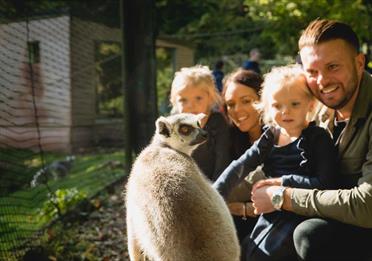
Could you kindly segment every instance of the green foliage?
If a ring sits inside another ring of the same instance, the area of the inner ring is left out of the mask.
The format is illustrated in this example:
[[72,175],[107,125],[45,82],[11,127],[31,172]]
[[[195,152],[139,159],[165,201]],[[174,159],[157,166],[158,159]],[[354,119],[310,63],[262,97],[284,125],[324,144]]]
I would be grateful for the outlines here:
[[157,70],[157,88],[158,106],[158,110],[161,115],[165,115],[165,114],[169,113],[170,108],[169,103],[169,95],[172,81],[174,72],[173,67],[172,61],[173,49],[167,48],[156,48]]
[[297,51],[297,42],[301,32],[307,25],[311,21],[319,17],[323,18],[339,20],[350,24],[362,39],[371,39],[372,35],[369,29],[372,25],[372,20],[370,19],[371,11],[370,7],[361,0],[350,1],[338,0],[316,0],[312,1],[294,0],[244,0],[247,7],[247,17],[258,23],[262,23],[264,27],[259,37],[263,37],[274,43],[274,47],[278,53],[288,55],[295,55]]
[[[159,22],[160,26],[160,33],[168,34],[172,34],[177,37],[190,41],[196,45],[196,61],[206,57],[211,57],[241,53],[248,53],[251,48],[255,47],[256,43],[253,36],[259,31],[261,26],[245,16],[243,1],[239,0],[223,0],[221,1],[213,0],[199,2],[195,1],[167,1],[167,5],[158,6],[158,16],[167,21],[163,23]],[[188,14],[187,16],[175,14],[178,12]],[[182,7],[180,6],[180,2],[182,2]]]
[[[216,57],[236,55],[246,55],[252,47],[260,47],[264,59],[272,59],[278,56],[287,55],[294,56],[297,51],[297,41],[301,30],[312,20],[318,17],[341,20],[349,24],[356,30],[362,41],[371,43],[372,34],[371,27],[372,2],[364,0],[275,0],[207,0],[203,1],[187,0],[156,0],[156,4],[158,32],[164,34],[190,41],[196,45],[196,61],[210,57]],[[65,0],[14,1],[8,0],[0,0],[1,19],[22,19],[26,13],[41,14],[54,13],[58,10],[69,10],[72,15],[85,19],[115,27],[119,27],[120,22],[119,7],[120,1],[114,0],[71,1]]]
[[[25,243],[24,240],[30,240],[35,234],[35,232],[45,227],[56,214],[55,203],[60,207],[62,214],[69,210],[82,200],[91,198],[111,184],[123,178],[126,174],[123,168],[124,153],[121,151],[110,152],[106,151],[101,151],[97,149],[94,154],[78,155],[68,175],[62,179],[54,180],[48,183],[49,190],[42,184],[34,188],[26,187],[21,190],[18,188],[16,192],[8,193],[5,195],[0,195],[0,235],[7,235],[7,238],[1,238],[0,247],[0,251],[10,251],[13,249],[17,249]],[[29,184],[29,176],[24,174],[25,167],[23,165],[20,173],[13,173],[13,168],[9,169],[7,168],[21,162],[28,166],[39,167],[40,162],[36,159],[38,155],[30,151],[17,149],[19,150],[7,150],[8,153],[4,153],[0,155],[0,163],[7,162],[7,164],[0,164],[0,167],[6,167],[1,170],[1,177],[9,177],[16,176],[25,183]],[[60,158],[63,156],[47,152],[45,155],[47,161]],[[51,191],[55,192],[50,195],[47,194]],[[52,195],[53,202],[49,201]]]
[[[41,237],[40,244],[45,250],[51,260],[84,260],[88,261],[109,260],[122,260],[125,249],[124,240],[125,235],[120,229],[125,219],[122,218],[122,202],[119,196],[122,190],[122,186],[114,185],[96,195],[90,202],[90,208],[86,211],[81,211],[81,208],[71,215],[63,219],[58,220],[46,229]],[[114,253],[117,248],[118,252]]]
[[294,57],[298,51],[297,43],[301,30],[305,28],[309,22],[318,17],[341,20],[349,24],[356,30],[362,41],[371,43],[372,33],[370,29],[372,25],[372,5],[370,1],[356,0],[349,1],[341,0],[316,0],[310,1],[296,0],[210,0],[201,2],[190,0],[180,1],[163,0],[157,3],[160,33],[169,34],[196,44],[196,60],[212,64],[217,58],[226,57],[228,62],[233,57],[232,64],[240,66],[240,61],[245,58],[250,49],[256,47],[260,48],[264,59],[281,59],[285,56]]
[[46,252],[50,254],[48,255],[55,258],[50,260],[98,260],[93,258],[88,258],[83,254],[76,254],[79,253],[84,253],[85,249],[90,249],[91,245],[89,241],[85,240],[77,241],[75,236],[80,232],[75,228],[71,228],[70,226],[66,226],[62,221],[58,221],[55,225],[47,230],[42,237],[41,240],[46,248]]
[[[350,24],[356,31],[363,42],[370,46],[372,41],[372,18],[372,1],[360,0],[304,0],[207,0],[203,1],[187,0],[156,0],[157,35],[170,35],[170,36],[187,41],[195,46],[196,63],[204,63],[211,67],[217,59],[226,58],[226,70],[240,65],[243,60],[247,58],[249,50],[255,47],[260,48],[263,60],[276,60],[280,63],[284,57],[294,57],[297,53],[297,42],[302,29],[312,20],[318,17],[340,20]],[[25,15],[50,14],[68,10],[72,15],[87,20],[105,24],[114,27],[119,27],[120,23],[119,1],[115,0],[70,1],[66,0],[15,1],[7,0],[0,0],[1,19],[12,19],[17,20],[24,19]],[[115,99],[121,95],[120,70],[120,46],[116,43],[103,43],[97,50],[97,71],[99,75],[97,91],[98,102],[96,107],[99,114],[110,117],[114,115],[121,117],[123,112],[122,101]],[[162,67],[158,60],[158,106],[162,107],[173,72],[169,67]]]
[[69,210],[83,200],[87,198],[87,194],[83,191],[79,191],[75,186],[74,188],[64,189],[58,189],[52,194],[48,192],[49,201],[44,202],[43,208],[40,211],[39,218],[43,220],[46,223],[52,220],[58,216],[58,214],[64,215]]

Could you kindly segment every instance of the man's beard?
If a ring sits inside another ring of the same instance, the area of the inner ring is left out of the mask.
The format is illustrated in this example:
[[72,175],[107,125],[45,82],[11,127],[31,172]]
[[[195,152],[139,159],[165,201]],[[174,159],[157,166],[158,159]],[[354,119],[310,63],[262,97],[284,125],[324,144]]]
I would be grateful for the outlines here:
[[351,99],[357,90],[358,88],[358,75],[356,69],[354,65],[352,73],[352,77],[347,86],[344,86],[345,94],[342,100],[337,103],[338,104],[329,105],[325,102],[322,100],[320,101],[328,107],[337,110],[339,110],[346,106],[347,104]]

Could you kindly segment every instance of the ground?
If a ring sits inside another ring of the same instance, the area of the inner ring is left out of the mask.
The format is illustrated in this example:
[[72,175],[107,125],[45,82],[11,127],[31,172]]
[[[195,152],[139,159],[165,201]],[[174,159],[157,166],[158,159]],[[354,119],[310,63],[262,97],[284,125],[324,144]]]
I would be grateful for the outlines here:
[[81,211],[78,216],[58,223],[46,232],[47,242],[46,246],[48,254],[50,260],[110,260],[125,261],[129,260],[127,252],[124,202],[122,194],[123,183],[114,185],[107,193],[104,193],[91,201],[93,206],[93,211]]

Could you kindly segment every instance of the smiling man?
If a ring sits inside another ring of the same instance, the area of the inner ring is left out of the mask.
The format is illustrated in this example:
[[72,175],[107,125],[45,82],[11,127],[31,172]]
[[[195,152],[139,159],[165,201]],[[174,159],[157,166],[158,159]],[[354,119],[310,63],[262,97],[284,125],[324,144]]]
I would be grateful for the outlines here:
[[[300,54],[308,85],[311,91],[317,99],[325,105],[318,115],[319,125],[327,129],[331,134],[338,150],[341,163],[340,173],[338,175],[343,188],[336,190],[314,190],[285,187],[281,197],[282,209],[311,217],[299,225],[294,232],[294,242],[298,256],[303,260],[365,260],[367,255],[371,253],[372,231],[372,116],[372,76],[364,71],[364,55],[359,51],[360,47],[358,38],[354,31],[346,24],[336,21],[316,19],[306,28],[299,41]],[[268,213],[275,210],[272,203],[273,195],[278,190],[283,190],[276,184],[268,180],[256,182],[252,197],[256,213]]]

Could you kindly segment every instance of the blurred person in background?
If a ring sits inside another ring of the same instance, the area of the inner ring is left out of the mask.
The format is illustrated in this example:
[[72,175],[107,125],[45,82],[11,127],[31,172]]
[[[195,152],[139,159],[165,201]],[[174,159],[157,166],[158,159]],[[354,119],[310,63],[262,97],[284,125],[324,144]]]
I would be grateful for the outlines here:
[[220,93],[222,92],[223,84],[224,73],[223,71],[224,63],[222,60],[218,60],[215,64],[214,69],[212,73],[214,78],[216,87]]
[[261,71],[259,62],[261,58],[261,54],[258,48],[253,48],[249,53],[249,60],[244,61],[242,65],[242,68],[246,70],[252,70],[259,74],[261,74]]

